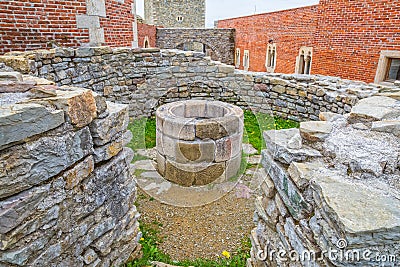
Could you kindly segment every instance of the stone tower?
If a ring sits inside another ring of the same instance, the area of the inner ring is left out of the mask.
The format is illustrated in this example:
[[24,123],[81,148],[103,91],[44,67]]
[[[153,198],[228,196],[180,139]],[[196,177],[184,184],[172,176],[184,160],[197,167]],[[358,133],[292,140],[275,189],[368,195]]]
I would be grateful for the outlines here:
[[145,19],[146,23],[156,25],[162,26],[168,28],[205,28],[205,0],[145,0],[144,5]]

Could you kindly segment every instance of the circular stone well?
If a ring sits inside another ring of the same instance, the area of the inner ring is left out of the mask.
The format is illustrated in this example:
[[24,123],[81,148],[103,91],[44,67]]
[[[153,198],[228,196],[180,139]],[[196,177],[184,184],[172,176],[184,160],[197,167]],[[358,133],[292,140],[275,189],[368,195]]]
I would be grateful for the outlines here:
[[160,107],[156,110],[157,132],[157,171],[167,180],[186,187],[206,185],[215,182],[224,182],[237,175],[239,171],[241,162],[243,129],[243,112],[239,107],[219,101],[195,100],[186,100],[167,104]]

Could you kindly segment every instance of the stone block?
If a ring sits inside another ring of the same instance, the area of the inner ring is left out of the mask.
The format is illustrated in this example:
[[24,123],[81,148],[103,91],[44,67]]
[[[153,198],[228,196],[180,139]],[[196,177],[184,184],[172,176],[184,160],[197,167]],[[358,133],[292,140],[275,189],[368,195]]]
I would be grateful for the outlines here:
[[385,121],[373,122],[372,125],[371,130],[379,132],[382,132],[391,133],[397,136],[398,137],[400,137],[400,120],[389,120]]
[[315,157],[320,157],[322,156],[320,152],[310,147],[303,145],[299,148],[290,148],[289,143],[293,138],[298,138],[300,134],[299,129],[285,129],[283,130],[270,130],[264,132],[264,139],[269,150],[272,156],[276,159],[285,164],[289,164],[293,161],[303,161],[308,158]]
[[106,17],[106,11],[105,0],[86,0],[86,11],[87,15],[94,16]]
[[211,140],[207,141],[198,142],[194,141],[195,142],[180,141],[176,142],[175,152],[174,159],[178,162],[182,163],[195,162],[213,162],[214,160],[215,143]]
[[235,157],[227,161],[226,164],[225,174],[226,180],[228,180],[235,177],[239,174],[240,167],[242,159],[242,155],[240,154]]
[[43,106],[31,103],[33,104],[19,104],[7,106],[7,105],[0,107],[0,150],[8,144],[15,142],[24,140],[24,139],[47,131],[55,128],[64,123],[64,112],[59,110],[53,111]]
[[166,117],[163,124],[163,133],[168,136],[177,138],[181,140],[191,141],[195,140],[195,122],[193,119],[183,118],[174,118]]
[[161,154],[157,152],[156,154],[157,170],[161,176],[165,176],[166,164],[166,158]]
[[[315,177],[312,187],[320,200],[318,207],[321,207],[326,213],[334,215],[329,217],[335,225],[339,225],[342,229],[347,237],[349,237],[348,241],[357,240],[357,244],[348,243],[349,247],[370,244],[385,244],[389,239],[397,243],[400,239],[400,200],[388,194],[383,194],[379,190],[370,187],[361,182],[349,181],[337,174],[327,171]],[[359,238],[352,238],[357,235]],[[372,234],[378,232],[380,234]]]
[[28,73],[34,72],[35,68],[35,61],[24,57],[25,56],[0,56],[0,64],[2,61],[6,65],[12,68],[16,71],[27,74]]
[[94,153],[94,159],[95,163],[97,163],[108,160],[113,157],[117,155],[130,141],[132,139],[133,135],[131,131],[127,131],[122,134],[121,133],[117,136],[115,136],[115,139],[108,143],[102,146],[96,147],[95,146]]
[[79,29],[100,28],[100,20],[98,16],[80,15],[76,15],[76,21],[78,30]]
[[329,122],[321,121],[309,121],[307,122],[301,122],[300,125],[300,133],[301,137],[307,140],[315,142],[316,141],[322,141],[326,139],[328,137],[332,130],[332,126]]
[[268,150],[262,150],[262,165],[267,173],[273,181],[276,189],[281,197],[284,204],[289,211],[292,216],[297,220],[301,219],[306,216],[311,210],[310,204],[306,202],[299,190],[290,178],[286,170],[283,165],[275,161],[271,155],[269,154]]
[[80,88],[60,87],[64,90],[56,90],[57,96],[42,99],[38,99],[30,100],[32,102],[51,107],[56,107],[56,108],[64,111],[67,118],[69,122],[79,128],[83,127],[91,123],[93,119],[97,117],[97,112],[96,103],[95,99],[91,90],[83,89]]
[[97,46],[101,45],[105,43],[104,28],[89,28],[89,42],[91,46]]
[[288,172],[291,178],[298,188],[302,191],[306,189],[309,185],[312,179],[315,174],[314,172],[318,171],[318,169],[324,167],[324,165],[320,162],[310,162],[304,163],[292,162],[288,168]]
[[80,182],[86,178],[93,172],[94,168],[94,163],[93,156],[91,155],[87,157],[82,161],[75,165],[70,169],[66,171],[62,174],[62,176],[66,183],[65,186],[66,189],[71,189],[78,185]]
[[224,170],[225,164],[219,163],[203,164],[205,163],[195,164],[186,164],[178,163],[168,160],[167,159],[166,165],[166,169],[165,178],[170,181],[177,184],[187,187],[194,185],[199,186],[208,184],[216,180],[224,174]]
[[400,118],[400,101],[392,98],[379,96],[372,97],[360,100],[352,109],[350,114],[349,121],[353,123],[358,122],[368,122],[382,120],[391,120]]
[[34,141],[5,150],[0,155],[0,182],[3,186],[0,189],[0,199],[17,193],[32,187],[45,181],[58,174],[88,155],[93,153],[93,144],[89,129],[86,127],[76,132],[67,131],[55,136],[48,136],[42,137]]
[[[189,101],[184,105],[185,107],[185,112],[183,117],[188,118],[202,118],[206,117],[206,103],[207,102],[201,101],[191,100],[193,101]],[[177,114],[175,115],[180,116],[182,116],[183,115]]]
[[28,217],[32,215],[35,211],[38,203],[44,199],[50,187],[48,184],[44,186],[36,187],[9,198],[0,202],[0,234],[4,234],[10,231],[16,227]]
[[219,139],[215,141],[216,146],[215,153],[215,161],[218,162],[222,162],[234,157],[240,154],[242,146],[242,134],[238,134],[224,138]]
[[22,82],[23,80],[22,75],[18,72],[0,72],[0,81],[13,81]]
[[93,137],[94,145],[101,146],[107,143],[116,138],[118,133],[125,131],[126,127],[127,128],[129,121],[128,105],[116,104],[111,102],[107,102],[107,110],[109,115],[102,119],[95,119],[89,126]]

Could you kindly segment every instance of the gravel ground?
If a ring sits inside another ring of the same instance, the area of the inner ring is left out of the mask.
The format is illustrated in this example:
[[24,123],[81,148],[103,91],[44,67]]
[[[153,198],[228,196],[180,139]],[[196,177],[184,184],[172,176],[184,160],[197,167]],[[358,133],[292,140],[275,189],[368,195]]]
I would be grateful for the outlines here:
[[158,246],[161,251],[170,255],[173,260],[195,259],[199,258],[216,259],[225,250],[233,253],[242,247],[242,242],[249,237],[251,229],[255,227],[252,220],[254,211],[254,196],[247,198],[241,198],[236,190],[234,190],[218,200],[205,206],[186,208],[172,206],[161,203],[154,199],[149,197],[144,191],[139,190],[139,195],[137,201],[141,215],[141,220],[146,224],[150,224],[156,222],[160,224],[160,236],[164,241]]

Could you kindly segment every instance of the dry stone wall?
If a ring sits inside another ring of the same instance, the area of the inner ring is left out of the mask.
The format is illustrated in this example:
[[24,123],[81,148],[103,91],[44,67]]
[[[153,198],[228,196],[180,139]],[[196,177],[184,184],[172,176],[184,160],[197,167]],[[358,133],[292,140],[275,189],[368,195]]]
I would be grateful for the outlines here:
[[90,89],[112,101],[129,105],[130,117],[154,115],[155,109],[163,104],[180,100],[193,99],[212,99],[235,104],[243,108],[250,108],[254,110],[300,121],[309,119],[316,120],[320,112],[330,111],[341,114],[349,112],[354,104],[361,99],[375,94],[386,89],[381,86],[346,80],[334,77],[302,75],[273,74],[238,71],[231,66],[212,61],[202,53],[173,50],[160,50],[155,48],[143,49],[97,47],[76,49],[62,48],[47,50],[9,53],[4,56],[0,56],[0,61],[13,68],[24,73],[28,73],[54,81],[59,85],[77,86]]
[[399,263],[400,247],[400,203],[399,199],[400,183],[400,93],[394,94],[388,96],[376,96],[364,99],[354,106],[349,114],[341,115],[329,113],[320,113],[320,121],[302,122],[299,129],[265,131],[264,136],[268,149],[262,152],[262,164],[265,171],[265,178],[261,186],[263,194],[256,200],[256,215],[257,227],[252,233],[252,255],[251,266],[395,266]]
[[16,72],[0,72],[0,266],[118,266],[140,250],[138,243],[140,236],[138,225],[138,213],[133,203],[136,196],[136,184],[132,176],[130,163],[134,153],[125,146],[133,136],[127,129],[129,117],[128,106],[106,102],[104,98],[87,89],[67,86],[57,87],[53,82],[30,76],[24,76]]

